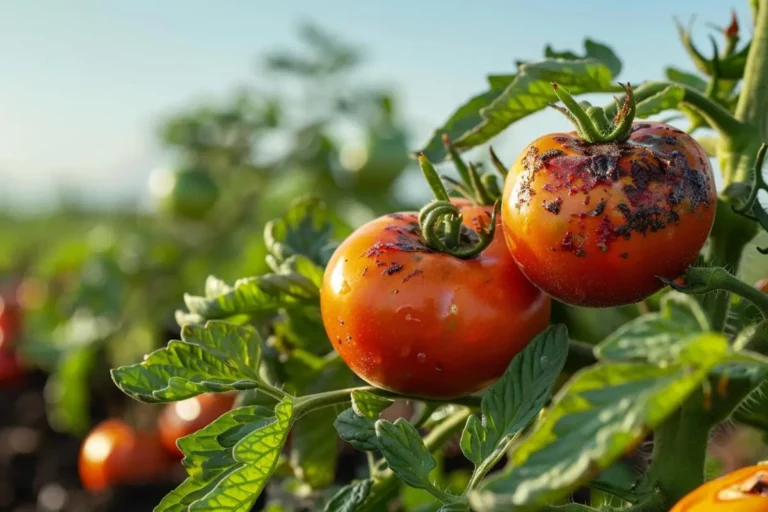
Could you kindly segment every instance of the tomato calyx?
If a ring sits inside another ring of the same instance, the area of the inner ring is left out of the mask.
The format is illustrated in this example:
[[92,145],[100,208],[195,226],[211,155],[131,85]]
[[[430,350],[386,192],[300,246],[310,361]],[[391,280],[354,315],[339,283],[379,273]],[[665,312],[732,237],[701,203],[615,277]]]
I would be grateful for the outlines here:
[[418,222],[423,240],[430,249],[462,259],[469,259],[478,255],[490,245],[494,238],[500,202],[496,201],[488,223],[484,226],[477,225],[475,230],[470,229],[462,224],[462,215],[460,210],[451,200],[436,170],[429,160],[423,154],[419,156],[420,168],[436,198],[419,211]]
[[564,114],[574,125],[580,138],[589,144],[602,144],[614,142],[623,142],[629,139],[632,129],[632,125],[636,112],[636,101],[630,84],[623,85],[626,90],[625,98],[613,120],[609,121],[603,108],[598,106],[593,106],[587,102],[578,102],[575,98],[556,83],[552,84],[555,93],[564,106],[552,105],[552,107]]

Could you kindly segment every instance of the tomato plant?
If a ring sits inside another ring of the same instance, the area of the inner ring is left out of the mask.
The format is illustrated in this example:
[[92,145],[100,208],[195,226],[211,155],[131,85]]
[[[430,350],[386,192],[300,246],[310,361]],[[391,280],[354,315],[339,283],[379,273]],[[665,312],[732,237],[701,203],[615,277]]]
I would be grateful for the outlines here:
[[671,512],[760,512],[768,509],[768,469],[764,464],[740,469],[703,485],[688,495],[675,505]]
[[79,459],[79,474],[84,487],[91,491],[100,491],[109,487],[149,481],[163,477],[168,473],[172,460],[164,450],[156,432],[138,432],[121,420],[111,419],[103,422],[96,426],[83,441]]

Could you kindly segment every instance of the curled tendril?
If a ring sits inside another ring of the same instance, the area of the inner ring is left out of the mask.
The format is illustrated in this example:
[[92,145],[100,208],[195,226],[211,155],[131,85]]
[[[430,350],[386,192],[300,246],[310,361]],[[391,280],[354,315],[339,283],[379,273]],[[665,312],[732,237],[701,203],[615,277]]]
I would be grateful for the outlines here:
[[[736,213],[758,223],[764,230],[768,231],[768,212],[765,211],[758,200],[758,195],[760,190],[764,190],[768,192],[768,184],[762,174],[762,169],[768,146],[763,142],[757,153],[751,179],[753,179],[748,196],[739,207],[732,205],[732,210]],[[768,254],[768,248],[758,248],[757,250],[762,254]]]
[[[488,247],[494,238],[498,210],[500,206],[498,201],[494,206],[489,225],[484,229],[473,231],[461,225],[462,215],[458,207],[450,202],[434,200],[419,211],[419,223],[422,236],[429,247],[437,251],[445,253],[461,259],[469,259],[475,257]],[[459,234],[459,243],[452,247],[444,241],[446,219],[449,224],[458,224]],[[471,235],[471,234],[477,235],[475,241]],[[472,239],[473,244],[467,240]]]

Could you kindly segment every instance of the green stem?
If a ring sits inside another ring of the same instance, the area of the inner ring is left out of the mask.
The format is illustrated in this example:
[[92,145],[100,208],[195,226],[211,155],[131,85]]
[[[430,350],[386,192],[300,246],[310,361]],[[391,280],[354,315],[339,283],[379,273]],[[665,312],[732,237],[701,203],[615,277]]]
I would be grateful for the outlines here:
[[[361,512],[372,512],[381,510],[389,499],[396,493],[401,484],[401,480],[388,468],[376,477],[368,498],[358,509]],[[471,411],[465,408],[454,413],[439,424],[424,437],[424,443],[429,453],[434,453],[439,449],[457,432],[462,429]]]
[[284,391],[267,383],[268,382],[260,381],[257,387],[258,390],[263,392],[269,396],[279,401],[286,397],[290,395]]
[[510,444],[518,437],[519,433],[501,446],[497,446],[494,450],[480,465],[476,466],[464,493],[465,495],[476,488],[477,486],[482,480],[493,468],[505,454]]
[[713,268],[707,267],[691,267],[686,274],[686,284],[682,286],[672,283],[672,287],[682,292],[692,294],[699,294],[708,293],[719,290],[724,290],[735,294],[751,302],[761,313],[764,317],[768,317],[768,295],[740,280],[723,268],[717,267]]
[[768,140],[768,0],[759,0],[755,23],[754,33],[744,72],[744,79],[735,114],[736,118],[756,128],[759,136],[762,141]]
[[684,407],[669,418],[654,432],[654,447],[649,475],[666,497],[669,505],[674,504],[691,491],[703,483],[706,451],[711,426],[706,418]]

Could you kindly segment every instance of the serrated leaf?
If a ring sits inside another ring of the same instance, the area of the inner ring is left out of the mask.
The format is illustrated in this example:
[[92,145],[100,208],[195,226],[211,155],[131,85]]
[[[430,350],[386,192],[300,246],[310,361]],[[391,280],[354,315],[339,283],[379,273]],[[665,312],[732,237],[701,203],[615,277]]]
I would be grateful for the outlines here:
[[699,76],[671,67],[666,67],[665,72],[666,76],[670,81],[682,84],[703,93],[707,88],[707,82]]
[[334,232],[334,227],[329,218],[328,212],[323,202],[319,198],[311,197],[300,199],[293,203],[281,218],[268,222],[265,227],[265,240],[267,249],[279,264],[293,255],[302,255],[322,268],[326,265],[336,245],[332,239]]
[[373,420],[357,415],[351,407],[342,412],[333,423],[340,438],[349,443],[358,450],[365,451],[375,451],[379,449],[379,444],[376,436],[375,423]]
[[645,314],[625,324],[595,347],[595,355],[602,360],[640,360],[654,362],[675,360],[681,350],[686,346],[688,338],[709,330],[708,321],[700,305],[693,297],[677,292],[669,292],[662,298],[660,312]]
[[473,97],[463,105],[439,128],[435,131],[427,144],[419,153],[424,153],[427,158],[436,162],[448,157],[443,144],[442,137],[445,133],[454,142],[483,122],[483,118],[479,111],[489,105],[503,93],[508,84],[500,88],[496,88],[492,82],[491,90],[484,92]]
[[111,370],[112,379],[122,391],[137,400],[149,403],[183,400],[210,391],[217,392],[257,388],[260,379],[258,373],[262,342],[257,332],[252,328],[233,325],[225,322],[211,321],[203,327],[187,325],[182,330],[182,341],[171,341],[166,348],[159,349],[147,355],[142,363]]
[[468,420],[461,438],[461,447],[465,456],[477,466],[498,450],[504,450],[513,437],[526,427],[549,399],[557,378],[562,370],[568,353],[568,338],[567,329],[561,325],[549,328],[534,338],[528,346],[512,360],[502,377],[491,386],[483,397],[481,406],[482,420],[473,414]]
[[362,504],[370,492],[372,480],[364,480],[347,485],[340,489],[331,499],[326,505],[324,509],[325,512],[355,512],[358,505]]
[[698,388],[711,369],[727,355],[728,341],[721,335],[703,334],[690,340],[679,356],[679,362],[661,366],[644,363],[599,364],[578,372],[558,394],[546,416],[527,437],[520,442],[512,456],[509,467],[500,475],[487,481],[470,499],[474,510],[508,510],[512,507],[520,511],[534,510],[544,504],[561,498],[598,475],[642,440],[649,431],[659,425],[682,404],[685,399]]
[[645,118],[663,111],[676,108],[683,100],[685,93],[683,87],[676,85],[670,85],[659,92],[637,103],[636,108],[636,116],[640,118]]
[[221,295],[225,294],[231,291],[231,287],[227,283],[220,279],[216,277],[211,275],[206,279],[205,288],[205,298],[214,298]]
[[273,472],[293,421],[293,403],[291,397],[286,397],[275,407],[275,416],[262,426],[247,434],[234,445],[232,452],[236,464],[219,478],[218,483],[207,494],[190,505],[188,511],[193,512],[213,511],[249,512],[259,496]]
[[261,276],[240,279],[223,294],[213,297],[203,297],[185,294],[184,300],[190,314],[207,319],[222,319],[241,314],[261,314],[274,312],[282,308],[295,307],[317,303],[319,299],[318,286],[314,283],[315,274],[310,278],[297,273],[288,273],[284,274],[268,274]]
[[352,403],[352,408],[357,415],[376,421],[383,410],[392,405],[394,401],[388,398],[384,397],[366,391],[356,390],[351,393]]
[[201,430],[177,440],[177,445],[184,455],[182,463],[191,477],[200,480],[211,480],[236,463],[232,451],[236,443],[246,435],[274,420],[274,410],[259,406],[246,406],[227,412]]
[[[609,92],[616,89],[612,82],[614,76],[609,66],[597,59],[569,60],[551,59],[523,64],[513,82],[500,94],[493,90],[475,97],[450,118],[448,123],[437,130],[433,137],[422,151],[431,161],[438,161],[447,157],[441,138],[443,133],[448,133],[457,149],[463,151],[488,141],[514,122],[542,109],[558,101],[551,84],[555,81],[574,95],[592,92]],[[461,126],[462,133],[457,133],[456,126]]]
[[585,54],[582,56],[570,51],[559,51],[553,50],[549,45],[545,49],[545,57],[554,59],[573,60],[581,60],[589,58],[595,59],[605,64],[609,69],[614,77],[618,76],[622,68],[622,62],[611,48],[606,45],[597,42],[590,39],[584,39]]
[[376,435],[381,452],[390,468],[402,481],[411,487],[430,490],[433,486],[429,479],[429,473],[436,467],[436,462],[424,444],[418,430],[404,418],[400,418],[393,423],[383,420],[378,420],[375,424]]

